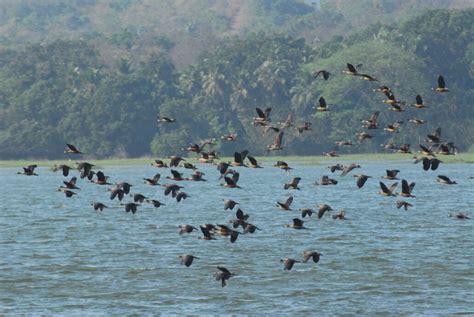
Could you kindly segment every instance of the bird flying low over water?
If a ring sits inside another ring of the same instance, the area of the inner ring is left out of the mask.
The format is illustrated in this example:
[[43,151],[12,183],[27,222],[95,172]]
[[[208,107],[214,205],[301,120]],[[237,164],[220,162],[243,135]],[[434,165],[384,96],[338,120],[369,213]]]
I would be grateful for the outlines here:
[[433,91],[441,93],[448,92],[449,90],[446,86],[444,78],[442,75],[439,75],[437,82],[437,87],[433,87],[432,89]]
[[380,195],[385,196],[396,196],[395,192],[394,191],[398,184],[397,182],[391,185],[389,189],[383,182],[379,182],[380,186],[382,190],[382,191],[379,192]]
[[227,268],[223,267],[216,267],[220,270],[217,272],[213,274],[215,275],[213,275],[217,281],[221,281],[221,286],[223,287],[227,286],[227,282],[231,277],[235,276],[235,274],[229,271]]
[[293,196],[291,196],[284,202],[277,202],[276,206],[281,209],[286,210],[293,210],[290,207],[293,201]]
[[195,259],[199,259],[199,257],[194,256],[190,254],[186,254],[184,255],[180,255],[177,257],[181,260],[180,261],[181,264],[187,266],[185,267],[190,267]]
[[280,262],[282,262],[284,266],[284,270],[288,271],[292,269],[295,263],[300,263],[300,261],[290,258],[285,258],[280,260]]
[[32,165],[28,165],[30,166],[23,167],[23,172],[17,172],[17,174],[29,176],[39,176],[34,171],[37,167],[38,166],[34,164]]

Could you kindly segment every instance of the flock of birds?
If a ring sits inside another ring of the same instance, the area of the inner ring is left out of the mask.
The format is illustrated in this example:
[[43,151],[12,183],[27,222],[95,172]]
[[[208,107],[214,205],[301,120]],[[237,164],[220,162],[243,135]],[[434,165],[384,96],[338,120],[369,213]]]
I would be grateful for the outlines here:
[[[94,170],[94,164],[82,160],[74,167],[64,164],[53,166],[53,171],[61,171],[64,177],[68,177],[71,170],[78,170],[80,178],[97,185],[107,186],[110,193],[109,199],[113,201],[117,199],[126,212],[136,213],[145,202],[157,208],[166,205],[159,200],[150,198],[140,193],[131,193],[131,188],[136,185],[127,182],[113,183],[109,182],[109,177],[99,170]],[[170,168],[170,175],[166,176],[168,183],[160,183],[161,174],[157,173],[151,177],[144,177],[143,182],[147,185],[163,188],[165,196],[170,196],[179,203],[191,197],[180,184],[185,181],[206,181],[204,173],[198,170],[197,166],[187,161],[187,157],[173,155],[163,159],[155,159],[151,166],[162,169]],[[255,157],[250,155],[248,151],[235,152],[231,162],[220,161],[217,152],[205,149],[217,143],[216,137],[193,144],[189,144],[183,151],[197,154],[199,163],[216,165],[219,175],[220,185],[229,188],[241,188],[238,184],[240,175],[238,168],[262,168]],[[215,224],[209,223],[198,226],[184,224],[179,226],[179,235],[189,234],[199,230],[202,234],[199,238],[205,240],[216,240],[215,236],[229,237],[231,243],[235,243],[240,235],[253,234],[262,229],[249,222],[249,216],[238,207],[239,203],[231,199],[224,199],[224,210],[236,210],[235,219],[230,220],[228,224]],[[300,125],[295,125],[291,112],[285,122],[272,123],[270,118],[271,108],[264,109],[256,108],[257,116],[253,118],[253,125],[262,129],[264,134],[272,130],[276,135],[274,142],[266,146],[267,151],[277,151],[282,149],[285,130],[293,128],[299,133],[311,130],[312,122],[304,122]],[[458,152],[455,143],[442,140],[440,127],[427,136],[428,145],[419,144],[421,156],[414,156],[414,163],[422,163],[423,170],[437,170],[441,162],[437,155],[454,155]],[[400,196],[403,200],[396,201],[396,207],[407,209],[413,205],[404,198],[413,198],[415,183],[402,179],[400,192],[395,192],[398,182],[388,185],[380,181],[380,196]],[[328,204],[322,204],[314,208],[300,208],[301,218],[311,217],[315,213],[319,219],[333,211],[332,218],[336,220],[346,220],[344,209],[336,213]],[[366,120],[360,121],[365,131],[357,133],[359,143],[372,138],[371,132],[381,128],[378,119],[380,112],[376,111]],[[395,112],[403,112],[407,103],[397,99],[391,89],[386,86],[379,86],[373,91],[383,93],[388,98],[382,102],[390,105],[389,109]],[[295,263],[312,261],[318,263],[322,254],[314,249],[303,252],[301,260],[292,258],[281,258],[285,270],[291,270]],[[74,176],[58,187],[57,191],[64,193],[67,198],[75,196],[80,188],[77,185],[78,178]],[[360,65],[347,64],[347,68],[342,73],[372,82],[378,81],[374,76],[359,73]],[[219,266],[213,276],[224,287],[235,274],[223,266]],[[331,173],[340,171],[342,177],[362,166],[353,163],[348,165],[338,164],[328,166]],[[383,144],[384,148],[393,152],[411,154],[410,144]],[[356,144],[349,140],[336,141],[336,150],[322,154],[332,157],[338,157],[337,148],[344,146],[352,146]],[[313,183],[318,186],[337,185],[338,181],[328,175],[323,175],[320,180]],[[300,230],[306,228],[302,219],[294,217],[285,227]],[[181,263],[187,267],[191,266],[194,260],[200,258],[191,254],[183,254],[178,257]],[[290,196],[284,201],[277,201],[274,207],[290,211],[294,196]],[[300,177],[294,177],[290,183],[282,184],[283,190],[299,190]],[[361,189],[372,176],[361,174],[355,174],[356,187]],[[448,92],[443,76],[439,76],[437,87],[431,88],[437,93],[444,93]],[[399,180],[397,176],[400,170],[387,170],[382,178],[387,181]],[[320,97],[317,106],[314,107],[317,112],[326,112],[330,110],[324,98]],[[392,133],[397,133],[402,122],[398,121],[388,125],[382,130]],[[74,145],[68,143],[65,153],[73,155],[80,155],[84,154]],[[19,174],[34,176],[37,165],[31,165],[23,168]],[[286,162],[278,160],[274,166],[289,173],[293,168]],[[417,95],[412,107],[418,110],[426,107],[421,96]],[[221,136],[222,142],[233,142],[239,138],[234,132]],[[453,185],[455,181],[444,175],[438,175],[437,181],[442,184]],[[329,80],[331,73],[326,70],[314,71],[314,78],[322,76],[324,80]],[[93,202],[91,207],[97,211],[102,211],[108,207],[104,202]],[[164,124],[177,123],[176,118],[160,117],[157,122]],[[448,215],[457,219],[471,219],[467,215],[460,213]],[[189,177],[185,177],[177,168],[182,168],[194,171]],[[419,125],[427,123],[422,119],[414,118],[409,120],[413,124]],[[133,201],[125,202],[125,197],[132,197]]]

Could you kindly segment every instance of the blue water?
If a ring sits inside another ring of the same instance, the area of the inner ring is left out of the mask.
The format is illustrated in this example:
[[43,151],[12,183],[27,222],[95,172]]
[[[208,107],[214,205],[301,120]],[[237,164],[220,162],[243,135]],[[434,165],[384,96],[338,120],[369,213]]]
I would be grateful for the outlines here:
[[[465,164],[444,164],[435,172],[426,172],[410,162],[358,162],[363,166],[344,177],[332,174],[340,183],[335,186],[314,186],[313,182],[330,173],[326,165],[314,166],[292,163],[294,170],[287,174],[267,163],[263,169],[239,168],[241,190],[219,187],[218,173],[213,166],[200,165],[208,182],[180,182],[191,197],[179,203],[164,195],[162,188],[143,185],[142,177],[151,177],[158,171],[164,178],[170,171],[149,166],[101,167],[112,182],[127,181],[135,185],[132,190],[168,204],[158,209],[147,204],[140,206],[136,214],[126,213],[117,201],[109,201],[107,188],[79,180],[77,196],[68,199],[56,189],[65,177],[46,168],[38,168],[38,177],[17,176],[15,168],[0,168],[0,314],[147,314],[154,313],[177,314],[316,314],[320,315],[451,314],[474,314],[474,239],[473,220],[456,220],[447,216],[451,212],[464,212],[474,218],[474,180],[468,180],[466,171],[474,173],[472,166]],[[235,212],[223,210],[222,198],[231,198],[241,203],[240,207],[251,216],[248,221],[263,229],[251,235],[241,235],[233,245],[228,238],[219,236],[214,242],[198,239],[200,232],[179,236],[178,224],[226,223],[235,217]],[[398,177],[417,182],[411,198],[406,198],[415,206],[408,211],[395,209],[395,201],[401,198],[378,196],[380,178],[388,168],[402,170]],[[320,221],[314,215],[304,223],[310,230],[295,230],[283,226],[299,215],[298,209],[326,203],[336,210],[346,209],[346,221],[334,220],[327,214]],[[292,271],[284,271],[279,259],[288,257],[300,259],[304,250],[317,250],[323,254],[319,263],[296,263]],[[213,276],[217,266],[224,266],[236,274],[223,289]],[[176,256],[188,253],[201,257],[188,268],[180,264]],[[283,211],[275,207],[276,201],[284,201],[290,194],[294,196],[293,211]],[[354,173],[362,173],[373,176],[362,189],[356,189]],[[300,190],[283,190],[283,184],[295,176],[301,176]],[[450,186],[436,183],[437,174],[447,175],[460,184]],[[102,201],[110,207],[101,213],[92,210],[92,201]],[[188,176],[190,170],[181,170]],[[171,183],[162,178],[161,183]]]

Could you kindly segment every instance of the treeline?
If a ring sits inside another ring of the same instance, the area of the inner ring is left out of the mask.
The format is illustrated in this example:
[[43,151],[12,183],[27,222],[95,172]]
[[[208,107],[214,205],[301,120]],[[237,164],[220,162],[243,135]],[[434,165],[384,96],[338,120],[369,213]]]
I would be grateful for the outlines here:
[[[113,64],[103,58],[93,43],[88,41],[57,41],[51,44],[30,46],[24,49],[0,51],[0,159],[31,158],[59,158],[66,143],[74,143],[83,151],[95,157],[134,157],[152,154],[160,156],[179,153],[187,143],[236,131],[240,139],[235,144],[219,143],[216,148],[225,155],[245,148],[258,155],[265,154],[265,145],[273,142],[274,134],[269,132],[262,136],[262,131],[251,124],[256,108],[272,107],[272,121],[284,121],[291,112],[297,124],[310,120],[314,129],[301,134],[290,129],[285,134],[282,154],[317,154],[332,149],[336,140],[356,140],[355,133],[361,130],[360,121],[379,109],[382,124],[418,117],[429,121],[425,126],[414,126],[404,123],[399,134],[378,132],[375,138],[353,148],[352,152],[379,151],[381,142],[416,143],[424,139],[427,133],[439,126],[443,127],[443,138],[453,141],[463,150],[469,150],[474,142],[473,110],[474,92],[474,50],[473,31],[474,10],[430,11],[404,23],[389,26],[378,24],[346,38],[336,37],[315,49],[308,46],[303,39],[280,34],[255,33],[223,40],[200,57],[197,62],[181,71],[176,70],[168,52],[155,53],[140,61],[133,61],[124,57]],[[379,84],[389,85],[398,99],[413,103],[416,95],[421,93],[428,107],[417,111],[410,109],[401,114],[388,111],[382,101],[385,97],[372,91]],[[379,83],[368,82],[340,74],[348,62],[363,65],[361,70],[377,78]],[[432,92],[438,74],[443,74],[451,91],[443,96]],[[324,114],[315,114],[313,107],[321,95],[330,103],[331,112]],[[326,68],[333,74],[328,81],[313,77],[313,71]],[[155,121],[159,115],[177,118],[177,124],[160,125]]]

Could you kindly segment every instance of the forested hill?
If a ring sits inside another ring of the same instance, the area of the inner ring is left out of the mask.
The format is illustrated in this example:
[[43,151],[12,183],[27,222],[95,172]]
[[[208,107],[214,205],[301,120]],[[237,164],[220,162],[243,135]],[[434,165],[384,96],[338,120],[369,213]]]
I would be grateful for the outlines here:
[[[473,9],[429,11],[397,24],[376,23],[346,37],[338,36],[315,46],[296,34],[259,32],[225,35],[189,66],[177,68],[169,49],[163,49],[163,42],[147,45],[148,49],[140,53],[140,59],[131,58],[134,52],[118,56],[113,63],[104,57],[104,48],[93,39],[57,40],[23,47],[17,43],[9,43],[0,53],[0,158],[59,158],[66,143],[73,143],[87,153],[94,153],[95,157],[157,155],[162,156],[177,153],[188,143],[232,132],[238,133],[239,140],[231,144],[218,144],[216,148],[226,155],[245,148],[258,155],[265,153],[265,144],[271,144],[275,135],[270,130],[262,138],[262,130],[250,124],[256,108],[272,107],[272,121],[284,121],[291,111],[297,124],[308,121],[313,123],[313,130],[300,134],[296,131],[285,133],[283,154],[317,154],[332,149],[336,140],[356,139],[355,133],[361,130],[360,121],[379,110],[381,124],[404,121],[399,133],[392,134],[379,131],[374,139],[366,141],[352,151],[380,151],[380,143],[390,142],[419,144],[428,133],[441,125],[444,139],[453,141],[464,151],[471,150],[474,143],[473,109],[474,93],[474,50]],[[379,84],[386,84],[392,88],[397,98],[413,104],[416,94],[423,95],[427,108],[415,111],[409,105],[404,113],[389,112],[381,94],[372,91]],[[347,62],[363,65],[361,69],[379,80],[376,84],[341,74]],[[432,91],[439,73],[444,76],[451,92],[440,95]],[[313,108],[322,95],[330,105],[331,112],[317,115]],[[157,115],[176,117],[177,124],[157,125]],[[312,76],[316,69],[328,69],[332,74],[328,81]],[[419,126],[407,124],[408,119],[416,116],[428,120],[427,124]],[[72,3],[97,3],[92,0],[77,0]]]

